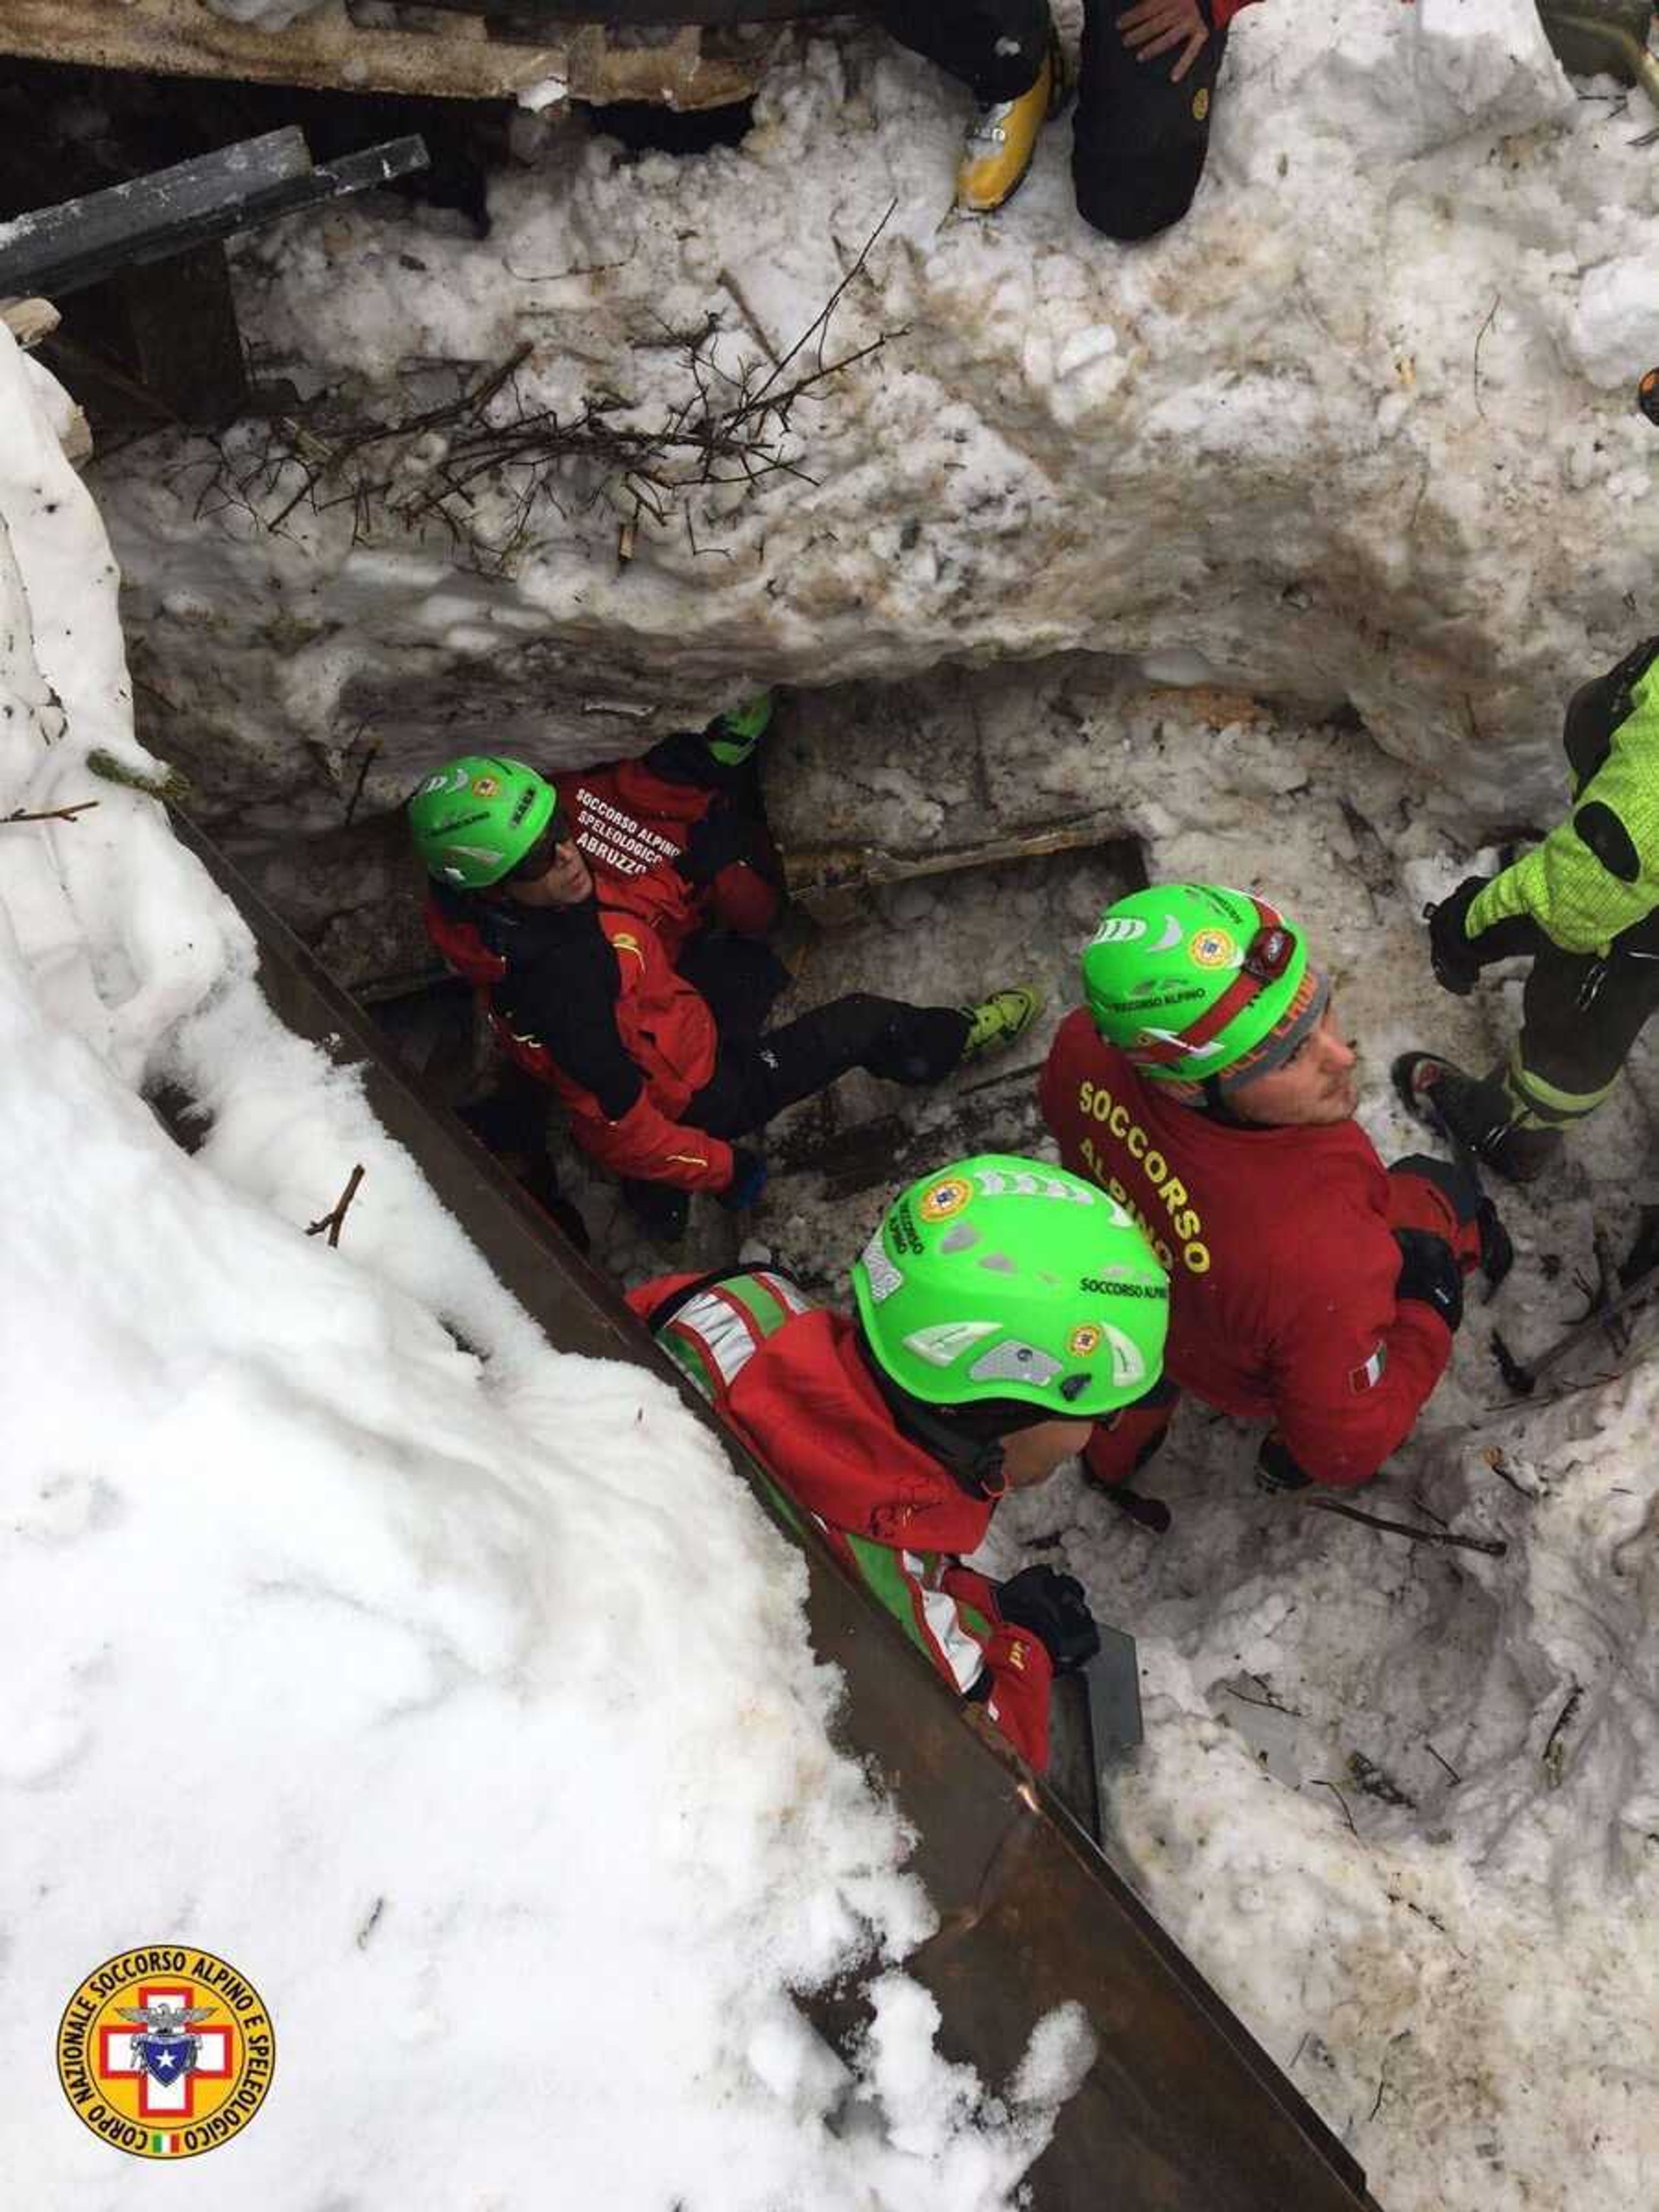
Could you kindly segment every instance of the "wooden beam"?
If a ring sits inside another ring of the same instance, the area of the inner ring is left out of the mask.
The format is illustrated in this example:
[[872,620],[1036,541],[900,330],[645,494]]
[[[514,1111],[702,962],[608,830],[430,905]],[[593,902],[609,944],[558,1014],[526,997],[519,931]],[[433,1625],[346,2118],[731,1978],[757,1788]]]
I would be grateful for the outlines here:
[[56,62],[143,72],[288,83],[324,89],[402,92],[466,100],[512,97],[522,88],[567,75],[565,44],[514,46],[493,38],[483,19],[451,18],[440,29],[373,28],[353,22],[342,0],[332,0],[279,32],[224,19],[192,0],[0,0],[0,52]]

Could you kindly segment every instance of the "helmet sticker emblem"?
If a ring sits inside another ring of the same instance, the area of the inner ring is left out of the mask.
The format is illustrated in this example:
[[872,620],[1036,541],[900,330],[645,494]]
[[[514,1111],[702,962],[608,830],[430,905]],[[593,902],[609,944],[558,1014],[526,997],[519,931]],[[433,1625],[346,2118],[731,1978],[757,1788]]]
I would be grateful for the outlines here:
[[921,1200],[918,1210],[923,1221],[933,1223],[951,1219],[965,1209],[973,1196],[973,1186],[963,1177],[953,1176],[945,1178],[928,1189]]
[[1105,1331],[1109,1345],[1115,1384],[1120,1387],[1130,1387],[1149,1379],[1147,1364],[1138,1346],[1122,1331],[1108,1323]]
[[878,1228],[869,1241],[860,1256],[867,1275],[871,1297],[878,1304],[902,1287],[904,1279],[902,1271],[889,1258],[884,1247],[881,1231]]
[[1213,927],[1206,927],[1194,933],[1188,945],[1189,957],[1200,968],[1212,969],[1238,964],[1239,949],[1234,938],[1227,931]]
[[1093,1322],[1079,1323],[1073,1328],[1067,1340],[1067,1351],[1074,1357],[1087,1358],[1097,1350],[1102,1340],[1103,1332],[1099,1325]]
[[485,775],[473,779],[471,787],[473,795],[482,799],[492,799],[499,795],[501,787],[498,779],[492,775]]
[[997,1334],[996,1322],[960,1321],[937,1323],[908,1334],[903,1340],[905,1346],[935,1367],[946,1367],[988,1335]]

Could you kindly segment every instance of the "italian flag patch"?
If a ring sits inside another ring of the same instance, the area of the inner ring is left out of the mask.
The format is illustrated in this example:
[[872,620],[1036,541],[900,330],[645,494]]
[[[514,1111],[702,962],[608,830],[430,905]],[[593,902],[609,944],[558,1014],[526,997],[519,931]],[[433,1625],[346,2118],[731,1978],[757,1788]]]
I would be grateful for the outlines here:
[[149,2139],[149,2148],[153,2154],[167,2155],[174,2154],[179,2148],[181,2138],[178,2134],[153,2133]]
[[1375,1388],[1381,1380],[1386,1369],[1387,1357],[1386,1346],[1380,1341],[1368,1359],[1362,1364],[1349,1371],[1348,1382],[1351,1392],[1359,1394]]

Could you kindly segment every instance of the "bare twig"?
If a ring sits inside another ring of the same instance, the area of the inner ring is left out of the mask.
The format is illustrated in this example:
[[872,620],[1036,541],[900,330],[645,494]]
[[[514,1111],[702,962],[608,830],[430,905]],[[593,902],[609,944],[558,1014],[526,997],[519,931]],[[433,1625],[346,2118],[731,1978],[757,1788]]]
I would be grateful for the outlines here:
[[1474,344],[1472,365],[1472,379],[1474,404],[1483,421],[1487,420],[1480,397],[1481,385],[1480,359],[1481,344],[1494,319],[1501,301],[1501,294],[1496,295],[1479,331]]
[[1432,1743],[1425,1739],[1425,1747],[1450,1778],[1454,1784],[1461,1784],[1462,1778],[1452,1765],[1437,1751]]
[[1467,1535],[1447,1530],[1423,1528],[1372,1515],[1334,1499],[1316,1497],[1305,1499],[1308,1508],[1336,1514],[1385,1532],[1399,1534],[1416,1541],[1474,1550],[1494,1557],[1506,1556],[1508,1547],[1504,1540]]
[[1222,1685],[1226,1693],[1238,1701],[1261,1709],[1269,1710],[1291,1717],[1297,1717],[1291,1709],[1268,1697],[1251,1698],[1231,1685]]
[[338,1201],[330,1212],[307,1225],[306,1235],[313,1237],[326,1230],[328,1248],[337,1248],[346,1214],[363,1179],[365,1171],[360,1164],[353,1169]]
[[1351,1832],[1359,1840],[1359,1834],[1344,1796],[1333,1783],[1320,1778],[1310,1778],[1308,1786],[1316,1786],[1326,1789],[1335,1797]]
[[100,802],[94,799],[58,808],[33,811],[19,810],[0,818],[0,826],[56,820],[74,821],[79,815],[97,806]]
[[361,763],[352,793],[348,804],[344,817],[345,826],[349,827],[361,799],[368,770],[380,748],[380,740],[374,738],[369,741]]
[[[544,507],[567,518],[557,493],[573,483],[589,505],[609,498],[623,516],[623,559],[642,519],[663,527],[680,504],[694,554],[724,550],[700,540],[684,502],[697,491],[734,486],[745,496],[781,476],[815,484],[794,446],[793,413],[826,380],[864,363],[890,340],[887,332],[832,361],[824,361],[823,341],[836,305],[860,271],[890,216],[890,207],[823,307],[782,359],[728,373],[712,355],[720,319],[711,313],[696,329],[671,329],[635,346],[665,348],[684,356],[685,392],[648,420],[640,402],[609,389],[592,391],[566,415],[526,398],[517,377],[532,349],[522,343],[500,364],[464,382],[453,398],[397,416],[376,417],[342,399],[240,428],[216,442],[195,505],[198,517],[232,510],[263,529],[283,533],[297,512],[349,511],[353,544],[373,540],[387,525],[416,534],[435,525],[476,569],[498,574],[526,544]],[[782,374],[817,336],[817,363],[786,381]]]

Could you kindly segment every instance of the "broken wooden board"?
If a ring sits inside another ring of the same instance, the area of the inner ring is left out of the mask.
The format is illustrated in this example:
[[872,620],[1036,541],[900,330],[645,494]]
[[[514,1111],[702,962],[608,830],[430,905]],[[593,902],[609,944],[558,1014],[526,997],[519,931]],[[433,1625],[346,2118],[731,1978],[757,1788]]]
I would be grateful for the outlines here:
[[527,45],[505,42],[478,16],[434,20],[413,10],[400,11],[398,20],[374,27],[354,21],[343,0],[326,0],[279,31],[230,20],[191,0],[5,0],[0,9],[0,52],[41,60],[153,74],[208,76],[333,90],[397,92],[469,100],[511,99],[524,89],[563,80],[568,75],[568,45],[564,38]]
[[1178,688],[1156,684],[1100,657],[1078,654],[1043,665],[1041,672],[1012,665],[994,671],[943,668],[900,684],[858,684],[791,700],[763,766],[769,811],[793,890],[826,924],[850,918],[870,887],[1102,847],[1129,848],[1146,816],[1124,774],[1125,749],[1156,747],[1165,723],[1223,732],[1271,720],[1253,696],[1213,685]]
[[[358,21],[343,0],[322,0],[283,27],[228,20],[197,0],[5,0],[0,9],[0,54],[144,74],[208,77],[333,91],[394,93],[463,100],[512,100],[532,94],[538,113],[557,112],[574,100],[597,105],[641,100],[687,112],[729,105],[754,95],[776,46],[781,16],[763,21],[734,0],[718,18],[678,11],[676,0],[650,0],[623,21],[594,0],[569,11],[585,21],[487,0],[444,0],[440,6],[382,8],[380,21]],[[801,0],[787,13],[805,15],[846,12],[828,0]]]

